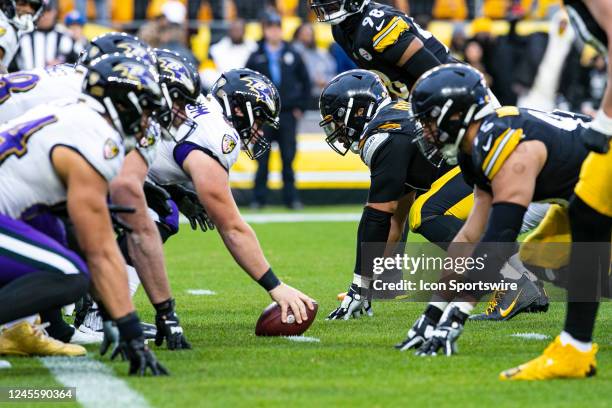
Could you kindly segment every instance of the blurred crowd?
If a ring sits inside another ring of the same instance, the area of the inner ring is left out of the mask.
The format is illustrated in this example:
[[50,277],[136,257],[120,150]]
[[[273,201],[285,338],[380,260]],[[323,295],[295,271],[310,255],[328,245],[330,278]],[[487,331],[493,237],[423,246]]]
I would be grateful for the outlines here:
[[[154,47],[176,51],[199,68],[204,88],[209,89],[222,71],[246,66],[266,74],[279,88],[282,102],[281,127],[277,130],[268,129],[269,137],[279,145],[283,170],[283,201],[288,208],[301,208],[292,167],[297,148],[296,135],[299,122],[307,110],[317,110],[319,94],[327,82],[339,73],[356,67],[339,46],[332,41],[328,26],[315,22],[306,0],[195,0],[51,0],[40,20],[36,31],[23,37],[19,53],[11,65],[11,71],[75,61],[90,37],[111,29],[132,32]],[[455,56],[482,71],[493,91],[502,104],[524,106],[549,111],[557,108],[591,114],[597,109],[606,86],[606,62],[580,43],[557,0],[378,0],[406,11],[448,45]],[[255,209],[266,205],[269,155],[264,155],[259,160],[252,205]],[[519,24],[537,22],[539,28],[521,32]],[[441,24],[448,29],[447,37],[438,29]]]

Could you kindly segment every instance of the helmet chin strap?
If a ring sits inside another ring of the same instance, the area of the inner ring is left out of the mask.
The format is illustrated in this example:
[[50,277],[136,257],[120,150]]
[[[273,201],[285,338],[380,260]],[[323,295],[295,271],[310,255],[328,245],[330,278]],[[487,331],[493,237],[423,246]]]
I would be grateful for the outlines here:
[[115,127],[120,134],[124,142],[127,138],[118,114],[110,98],[106,96],[103,100],[104,105]]

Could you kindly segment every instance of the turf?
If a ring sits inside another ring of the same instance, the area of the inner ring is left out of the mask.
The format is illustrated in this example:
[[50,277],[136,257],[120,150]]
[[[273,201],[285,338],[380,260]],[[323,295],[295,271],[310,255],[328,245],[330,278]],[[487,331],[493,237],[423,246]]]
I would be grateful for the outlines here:
[[[128,378],[124,363],[108,363],[155,407],[182,406],[349,406],[382,407],[404,405],[419,406],[521,406],[588,407],[609,406],[612,395],[612,305],[606,302],[600,309],[596,337],[600,345],[597,376],[583,381],[555,381],[536,383],[503,383],[496,378],[499,372],[538,355],[548,342],[511,337],[511,333],[536,332],[554,337],[563,325],[564,303],[554,303],[547,314],[521,315],[507,323],[469,322],[459,344],[460,354],[454,357],[421,358],[397,351],[391,346],[401,338],[423,309],[423,304],[393,301],[374,303],[375,317],[345,322],[327,322],[324,316],[337,305],[336,294],[345,289],[352,276],[356,223],[284,223],[254,225],[267,257],[278,275],[287,283],[303,290],[320,302],[319,316],[306,335],[321,339],[319,343],[295,343],[283,338],[257,338],[254,334],[255,321],[271,299],[237,267],[216,233],[193,232],[186,226],[166,244],[167,262],[180,317],[194,350],[173,352],[154,347],[159,358],[173,374],[167,378]],[[57,385],[35,359],[11,359],[14,369],[0,372],[0,385]],[[154,313],[140,290],[135,301],[144,320],[152,321]],[[195,296],[187,293],[187,289],[208,289],[216,292],[215,296]],[[354,213],[359,208],[345,208]]]

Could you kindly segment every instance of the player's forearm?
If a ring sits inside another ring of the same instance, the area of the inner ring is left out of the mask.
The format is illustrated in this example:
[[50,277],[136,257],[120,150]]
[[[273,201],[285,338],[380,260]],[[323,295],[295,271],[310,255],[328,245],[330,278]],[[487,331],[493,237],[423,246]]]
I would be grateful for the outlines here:
[[165,266],[162,243],[158,230],[151,218],[145,215],[144,228],[138,231],[134,230],[128,237],[128,248],[130,255],[142,284],[149,299],[152,304],[160,303],[171,298],[171,290]]
[[100,298],[110,316],[114,319],[122,318],[135,310],[130,298],[127,277],[127,273],[123,259],[117,247],[113,248],[110,244],[102,247],[94,253],[87,254],[87,260],[91,275],[92,282],[96,292]]
[[255,233],[252,229],[246,222],[242,221],[228,227],[219,228],[220,234],[226,246],[236,261],[242,268],[246,272],[255,280],[259,280],[270,267],[264,255]]

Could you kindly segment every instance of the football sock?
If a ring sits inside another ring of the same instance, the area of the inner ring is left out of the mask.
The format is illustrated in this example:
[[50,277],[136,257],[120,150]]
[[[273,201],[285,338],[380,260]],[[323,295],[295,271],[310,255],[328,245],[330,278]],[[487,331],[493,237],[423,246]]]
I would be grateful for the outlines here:
[[140,280],[136,270],[135,268],[129,265],[126,265],[127,269],[128,277],[128,283],[130,292],[130,296],[133,297],[137,290],[140,284]]
[[580,341],[576,339],[566,331],[562,331],[560,335],[560,340],[563,345],[571,344],[573,346],[577,349],[582,352],[587,352],[591,350],[592,346],[592,341]]
[[72,337],[74,333],[75,329],[64,321],[61,315],[61,309],[51,309],[40,313],[42,323],[47,323],[48,321],[49,325],[46,329],[47,333],[52,337],[65,343],[68,343]]

